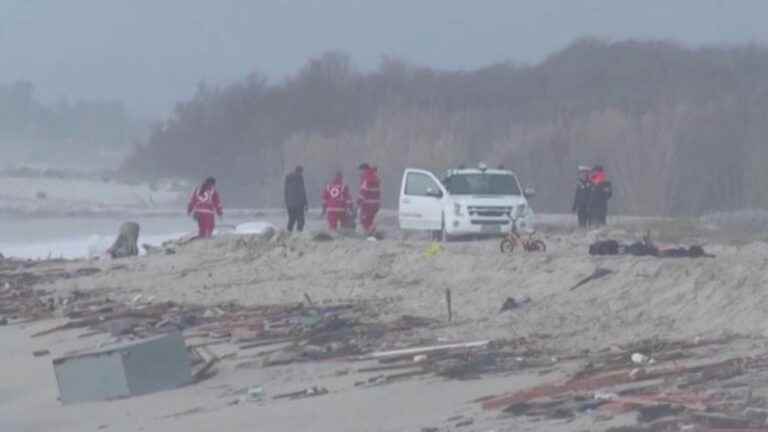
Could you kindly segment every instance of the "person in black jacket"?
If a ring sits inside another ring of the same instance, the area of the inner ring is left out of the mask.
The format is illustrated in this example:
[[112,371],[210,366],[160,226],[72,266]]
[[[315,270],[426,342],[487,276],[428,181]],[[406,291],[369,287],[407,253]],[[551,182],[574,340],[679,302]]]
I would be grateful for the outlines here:
[[285,198],[285,204],[289,215],[287,230],[292,233],[295,225],[299,232],[303,231],[305,223],[305,214],[308,209],[308,203],[303,174],[303,166],[297,166],[294,171],[286,176],[284,192]]
[[579,227],[586,228],[589,224],[589,220],[590,212],[589,208],[590,202],[590,194],[592,186],[590,178],[590,167],[580,166],[579,169],[579,178],[577,182],[572,210],[577,216]]
[[592,186],[589,196],[590,207],[590,224],[596,226],[602,226],[607,224],[607,205],[608,201],[612,196],[612,186],[611,182],[607,180],[607,177],[603,167],[598,165],[594,169],[590,178]]

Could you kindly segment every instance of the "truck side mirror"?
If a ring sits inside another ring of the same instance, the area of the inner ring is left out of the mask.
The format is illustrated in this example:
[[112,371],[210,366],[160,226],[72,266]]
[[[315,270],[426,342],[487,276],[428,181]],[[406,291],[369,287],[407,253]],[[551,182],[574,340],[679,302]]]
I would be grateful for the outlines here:
[[427,188],[426,193],[426,195],[432,197],[437,198],[441,198],[444,196],[443,195],[442,191],[438,190],[434,190],[433,188]]
[[530,187],[526,187],[524,191],[524,196],[527,200],[528,199],[535,197],[536,193],[535,189],[534,188],[529,186]]

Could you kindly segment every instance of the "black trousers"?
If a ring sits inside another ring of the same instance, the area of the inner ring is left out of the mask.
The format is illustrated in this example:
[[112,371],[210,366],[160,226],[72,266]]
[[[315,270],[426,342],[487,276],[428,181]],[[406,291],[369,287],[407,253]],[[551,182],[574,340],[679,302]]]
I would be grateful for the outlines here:
[[295,226],[298,232],[302,232],[304,228],[305,224],[305,211],[304,207],[288,207],[288,214],[289,218],[287,228],[288,232],[292,232]]
[[590,213],[588,209],[586,208],[581,208],[577,210],[578,226],[584,228],[590,225]]
[[598,205],[591,208],[589,219],[589,224],[593,226],[602,226],[607,224],[607,205]]

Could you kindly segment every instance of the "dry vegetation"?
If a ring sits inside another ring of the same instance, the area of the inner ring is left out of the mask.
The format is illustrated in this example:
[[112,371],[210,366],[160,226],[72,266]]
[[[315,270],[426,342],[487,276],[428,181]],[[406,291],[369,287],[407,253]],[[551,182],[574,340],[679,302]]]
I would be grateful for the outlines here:
[[357,162],[368,159],[379,165],[383,175],[387,204],[394,205],[402,168],[414,165],[437,170],[462,163],[502,163],[517,170],[525,182],[538,186],[537,208],[546,211],[568,211],[577,163],[603,163],[608,169],[617,188],[612,210],[641,215],[691,215],[737,208],[758,208],[768,206],[768,174],[762,167],[768,160],[768,150],[762,141],[768,132],[768,49],[754,45],[693,49],[666,42],[607,42],[585,38],[534,66],[499,64],[473,71],[449,72],[408,65],[394,59],[384,59],[377,70],[364,73],[356,70],[346,56],[334,52],[312,60],[294,76],[280,83],[270,83],[256,75],[222,89],[202,85],[192,100],[179,104],[173,116],[156,128],[147,146],[139,149],[124,166],[125,173],[133,175],[200,177],[211,174],[218,176],[229,202],[244,205],[280,204],[282,176],[296,163],[307,166],[307,186],[317,191],[333,169],[344,168],[349,174]]

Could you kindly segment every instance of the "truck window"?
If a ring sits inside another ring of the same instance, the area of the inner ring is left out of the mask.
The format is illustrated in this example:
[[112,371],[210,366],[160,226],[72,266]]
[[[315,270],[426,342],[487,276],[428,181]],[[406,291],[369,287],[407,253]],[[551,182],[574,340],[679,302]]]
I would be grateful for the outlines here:
[[405,195],[422,196],[428,196],[427,190],[440,191],[436,183],[427,175],[419,173],[408,173],[406,180]]
[[455,195],[521,195],[516,179],[513,175],[505,174],[479,174],[456,174],[449,177],[444,183],[450,194]]

